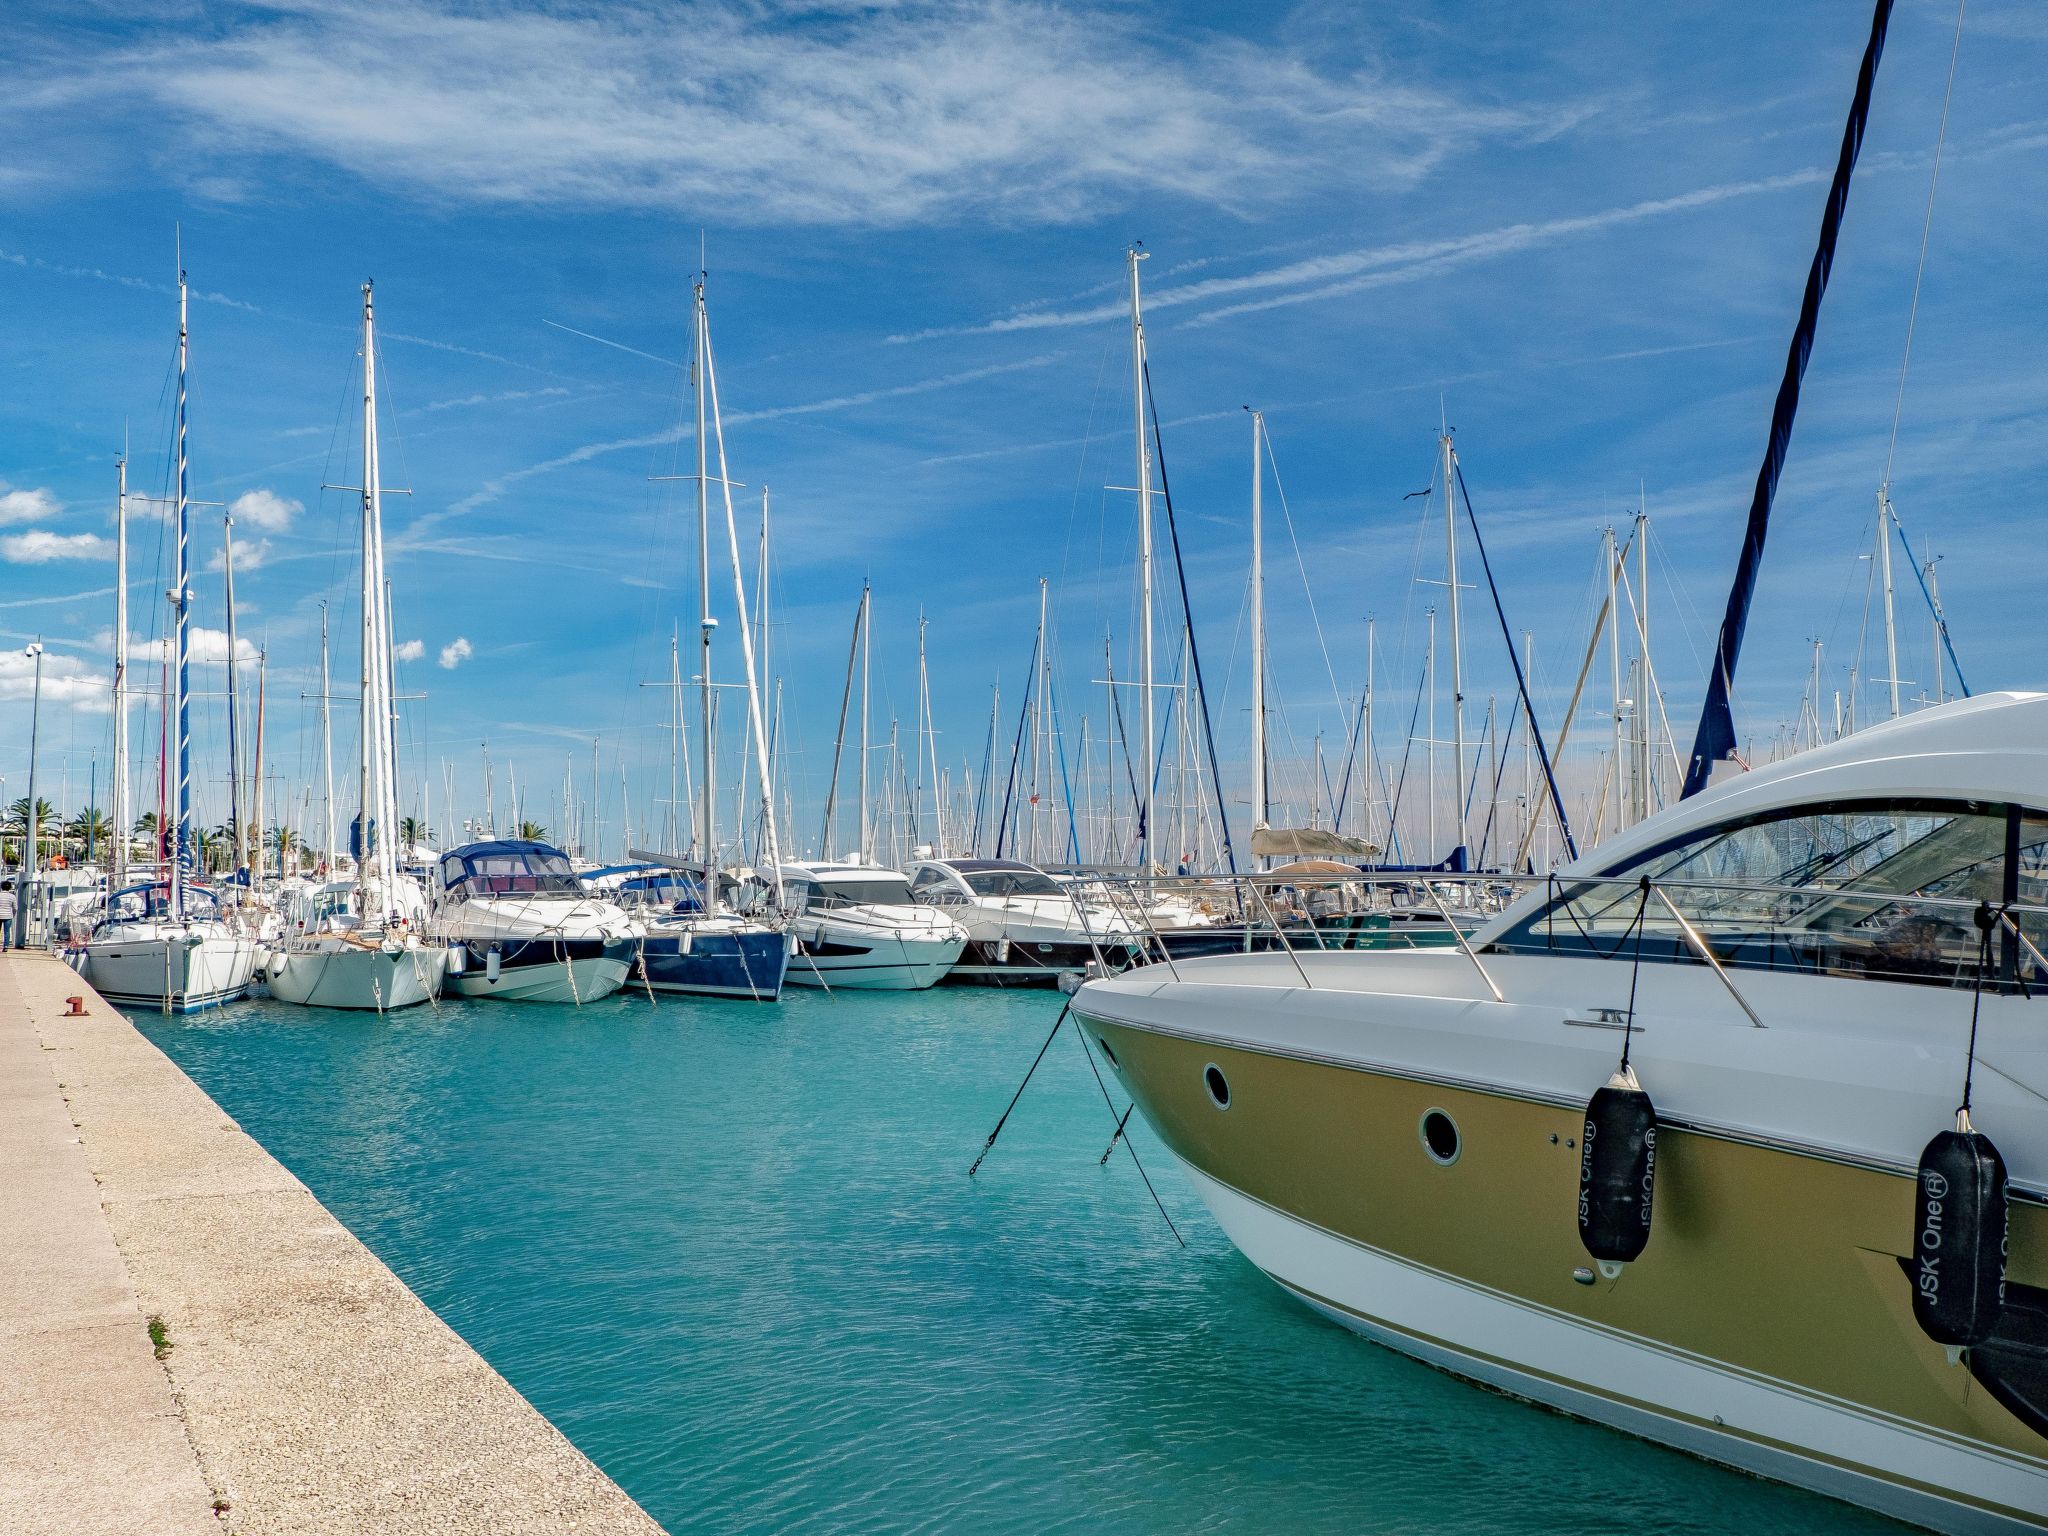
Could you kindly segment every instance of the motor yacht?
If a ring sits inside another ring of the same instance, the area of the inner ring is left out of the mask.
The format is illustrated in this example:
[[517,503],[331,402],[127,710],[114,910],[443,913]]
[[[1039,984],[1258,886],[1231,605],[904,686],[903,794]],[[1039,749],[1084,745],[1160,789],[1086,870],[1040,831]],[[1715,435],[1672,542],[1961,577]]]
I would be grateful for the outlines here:
[[919,990],[936,984],[956,965],[968,942],[968,931],[949,914],[917,901],[904,873],[865,864],[781,864],[781,900],[797,943],[789,962],[788,980],[795,985],[883,990]]
[[[1082,986],[1072,1004],[1083,1030],[1240,1252],[1297,1298],[1369,1338],[1489,1387],[1945,1532],[2019,1531],[2048,1523],[2048,923],[2048,694],[1999,694],[1927,709],[1723,781],[1609,840],[1449,948],[1244,954],[1151,966]],[[1935,1146],[1966,1128],[2007,1170],[2008,1192],[1955,1230],[1957,1187],[1934,1169]],[[1931,1286],[2003,1298],[1966,1336],[1927,1320]],[[1614,1142],[1598,1094],[1617,1082],[1648,1119]],[[1633,1257],[1595,1241],[1613,1199],[1631,1214]],[[1610,1187],[1596,1172],[1621,1152],[1635,1156],[1633,1181]]]
[[643,938],[643,929],[616,904],[588,893],[563,852],[541,841],[508,839],[469,843],[443,854],[437,864],[428,920],[430,934],[451,948],[445,990],[462,996],[545,1002],[587,1003],[617,991],[626,982]]
[[1135,925],[1108,905],[1089,902],[1084,894],[1060,884],[1041,868],[1020,861],[996,859],[932,858],[914,862],[908,872],[914,897],[957,920],[968,933],[967,949],[946,979],[950,982],[1002,986],[1054,985],[1062,975],[1079,975],[1094,970],[1121,970],[1137,958],[1142,944]]

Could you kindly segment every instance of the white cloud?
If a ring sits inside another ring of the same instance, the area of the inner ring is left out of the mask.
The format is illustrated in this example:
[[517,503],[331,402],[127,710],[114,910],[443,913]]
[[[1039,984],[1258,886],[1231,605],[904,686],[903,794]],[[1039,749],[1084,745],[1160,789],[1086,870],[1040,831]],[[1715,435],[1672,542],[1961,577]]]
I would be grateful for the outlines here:
[[8,489],[0,482],[0,526],[53,519],[62,511],[62,505],[47,488],[27,489]]
[[228,510],[234,521],[264,531],[277,532],[286,529],[294,516],[304,509],[299,500],[285,498],[266,488],[257,488],[244,493],[233,500]]
[[[252,544],[245,542],[238,543],[235,553],[235,565],[238,573],[245,573],[261,568],[267,561],[271,552],[271,542],[266,538]],[[218,549],[210,558],[206,568],[210,571],[221,571],[225,569],[225,549]]]
[[[45,704],[66,703],[91,712],[111,712],[111,692],[109,680],[81,658],[46,650],[42,658],[41,698]],[[35,662],[17,645],[0,650],[0,701],[29,701],[35,692]]]
[[20,534],[0,537],[0,558],[15,564],[42,564],[60,560],[112,558],[114,551],[114,542],[94,534],[60,534],[47,530],[33,529]]
[[263,21],[93,61],[95,81],[113,74],[195,128],[202,147],[236,154],[298,150],[370,179],[463,200],[688,209],[693,217],[900,226],[952,215],[1071,220],[1125,206],[1133,192],[1165,192],[1232,206],[1330,195],[1338,186],[1411,187],[1451,156],[1493,141],[1549,138],[1588,114],[1581,108],[1471,103],[1372,62],[1331,64],[1281,45],[1157,27],[1141,10],[1010,0],[872,5],[793,24],[779,6],[484,7],[398,0],[383,4],[296,7]]
[[466,637],[459,636],[440,650],[438,661],[442,669],[452,670],[473,656],[473,647]]
[[410,639],[396,644],[394,653],[397,660],[403,662],[417,661],[425,654],[425,643],[419,639]]
[[430,402],[420,408],[425,412],[437,412],[452,409],[489,404],[519,402],[528,400],[568,396],[572,392],[561,385],[529,390],[510,390],[493,393],[480,393]]
[[[189,660],[196,664],[222,664],[228,657],[226,630],[193,625],[186,630]],[[168,659],[169,640],[164,638],[150,639],[130,638],[130,665],[162,663]],[[237,635],[235,654],[239,661],[253,663],[258,659],[258,647],[247,638]]]

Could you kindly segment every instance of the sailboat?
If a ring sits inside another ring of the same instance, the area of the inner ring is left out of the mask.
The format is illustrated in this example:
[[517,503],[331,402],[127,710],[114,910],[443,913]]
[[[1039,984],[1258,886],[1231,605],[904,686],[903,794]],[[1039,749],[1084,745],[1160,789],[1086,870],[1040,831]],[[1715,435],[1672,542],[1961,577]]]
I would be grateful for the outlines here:
[[[779,1000],[788,962],[787,940],[781,929],[731,908],[720,891],[717,851],[712,649],[716,620],[712,613],[710,546],[710,445],[716,439],[717,477],[723,491],[745,670],[750,727],[758,760],[762,829],[771,871],[777,863],[772,757],[763,729],[746,600],[740,588],[739,557],[716,390],[703,276],[700,272],[693,288],[693,367],[700,619],[699,675],[702,695],[696,813],[699,861],[694,880],[680,880],[666,867],[682,861],[656,854],[638,869],[620,871],[615,891],[624,899],[639,896],[646,929],[641,955],[643,980],[652,990],[765,1001]],[[678,703],[677,740],[682,728]]]
[[227,920],[214,893],[194,883],[191,803],[188,622],[193,594],[189,583],[188,334],[188,285],[182,268],[178,279],[179,315],[175,435],[174,580],[168,596],[172,607],[171,714],[175,722],[175,825],[169,868],[163,881],[125,887],[126,651],[126,528],[125,457],[117,541],[115,659],[117,743],[116,869],[103,914],[81,951],[80,968],[87,981],[111,1003],[158,1007],[164,1013],[187,1013],[238,999],[246,993],[259,953],[255,939]]
[[447,963],[447,948],[424,939],[425,897],[418,885],[397,870],[395,845],[398,827],[393,722],[391,637],[383,559],[380,472],[376,412],[373,286],[365,281],[362,291],[363,443],[361,603],[362,617],[359,777],[361,839],[354,882],[335,881],[296,889],[286,916],[288,934],[272,946],[264,970],[272,997],[303,1006],[383,1011],[415,1005],[440,994]]

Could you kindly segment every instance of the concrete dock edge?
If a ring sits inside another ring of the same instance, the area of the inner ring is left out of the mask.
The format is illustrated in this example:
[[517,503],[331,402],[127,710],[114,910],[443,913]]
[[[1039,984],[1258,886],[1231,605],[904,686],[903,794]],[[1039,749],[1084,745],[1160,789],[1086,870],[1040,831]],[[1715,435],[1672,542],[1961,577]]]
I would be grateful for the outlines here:
[[[34,954],[0,956],[0,1528],[11,1533],[252,1532],[659,1532],[652,1521],[150,1042],[58,959]],[[65,997],[83,997],[85,1015],[66,1016]]]

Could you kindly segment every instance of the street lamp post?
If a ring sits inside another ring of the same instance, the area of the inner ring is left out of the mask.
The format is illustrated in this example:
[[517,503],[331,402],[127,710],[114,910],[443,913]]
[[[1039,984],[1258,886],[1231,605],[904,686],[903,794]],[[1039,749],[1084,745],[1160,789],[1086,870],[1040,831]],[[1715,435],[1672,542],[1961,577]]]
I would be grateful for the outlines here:
[[26,932],[32,917],[36,886],[35,875],[39,865],[36,772],[43,645],[38,641],[28,646],[24,654],[34,662],[34,676],[27,798],[24,820],[25,839],[23,856],[20,865],[24,875],[20,890],[19,919],[15,925],[15,948],[26,948]]

